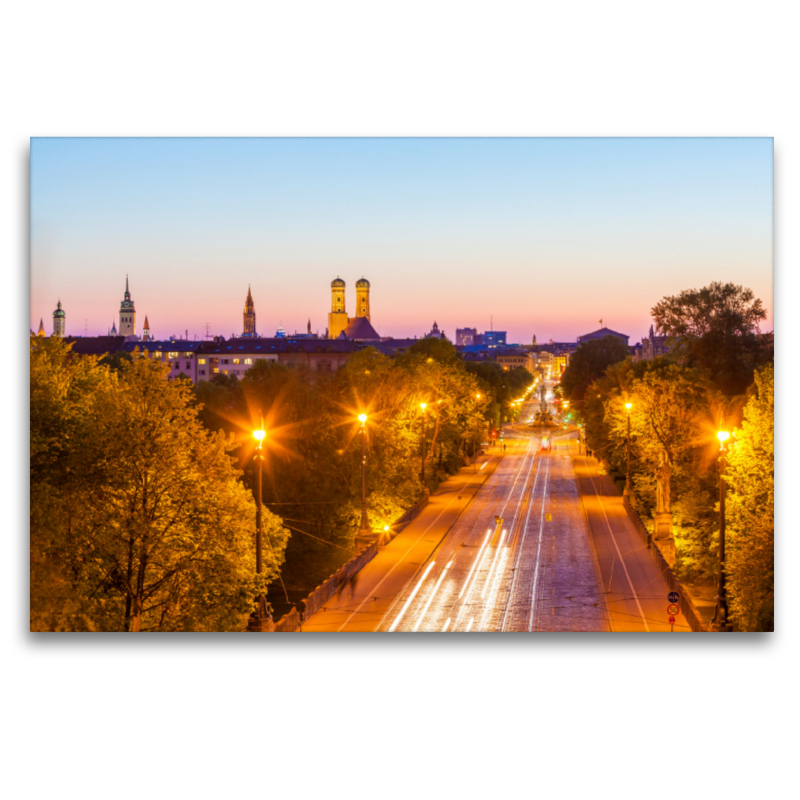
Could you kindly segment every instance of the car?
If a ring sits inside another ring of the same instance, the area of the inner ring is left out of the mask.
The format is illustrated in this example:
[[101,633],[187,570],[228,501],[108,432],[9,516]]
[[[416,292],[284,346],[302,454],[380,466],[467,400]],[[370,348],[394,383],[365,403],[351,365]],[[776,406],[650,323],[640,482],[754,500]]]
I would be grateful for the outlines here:
[[550,437],[548,436],[543,436],[541,442],[541,450],[549,452],[551,450]]

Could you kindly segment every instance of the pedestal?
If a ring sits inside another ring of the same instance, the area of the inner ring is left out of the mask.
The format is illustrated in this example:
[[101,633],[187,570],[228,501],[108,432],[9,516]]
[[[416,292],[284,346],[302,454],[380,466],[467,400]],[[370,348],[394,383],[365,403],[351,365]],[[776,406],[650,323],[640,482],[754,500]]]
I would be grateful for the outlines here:
[[248,632],[270,632],[274,631],[274,623],[268,608],[266,599],[263,595],[257,599],[255,608],[249,617],[247,629]]
[[654,513],[654,541],[669,565],[673,568],[676,558],[676,550],[674,537],[672,535],[672,514],[669,512]]

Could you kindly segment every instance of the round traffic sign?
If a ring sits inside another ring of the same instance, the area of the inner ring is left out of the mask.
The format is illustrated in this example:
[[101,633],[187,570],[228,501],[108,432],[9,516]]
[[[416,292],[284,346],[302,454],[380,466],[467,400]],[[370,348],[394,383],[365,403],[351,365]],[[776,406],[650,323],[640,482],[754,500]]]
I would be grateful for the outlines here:
[[667,611],[670,616],[675,616],[679,614],[680,610],[678,605],[673,603],[668,606]]
[[669,622],[669,624],[674,625],[676,621],[676,618],[673,616],[669,616],[668,620]]
[[680,597],[679,593],[675,591],[671,591],[668,595],[668,601],[671,603],[676,603],[679,601]]

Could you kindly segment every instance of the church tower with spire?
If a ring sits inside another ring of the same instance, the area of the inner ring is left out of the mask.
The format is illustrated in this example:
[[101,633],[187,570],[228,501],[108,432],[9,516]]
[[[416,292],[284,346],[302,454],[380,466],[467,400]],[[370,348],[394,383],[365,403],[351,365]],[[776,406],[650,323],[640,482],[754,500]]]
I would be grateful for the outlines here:
[[118,335],[125,336],[134,336],[136,331],[135,321],[136,319],[135,305],[131,298],[128,281],[128,277],[126,274],[126,288],[123,300],[120,307],[120,323]]
[[59,299],[57,306],[57,308],[53,313],[53,336],[60,337],[65,336],[65,312],[62,308],[62,305]]
[[40,318],[40,324],[37,332],[37,336],[40,337],[46,337],[46,332],[43,324],[43,320],[44,319]]
[[241,335],[242,338],[258,338],[258,334],[256,330],[256,317],[254,303],[251,292],[250,286],[248,284],[248,294],[245,303],[243,317],[243,332]]
[[146,315],[144,323],[142,341],[151,341],[148,317]]

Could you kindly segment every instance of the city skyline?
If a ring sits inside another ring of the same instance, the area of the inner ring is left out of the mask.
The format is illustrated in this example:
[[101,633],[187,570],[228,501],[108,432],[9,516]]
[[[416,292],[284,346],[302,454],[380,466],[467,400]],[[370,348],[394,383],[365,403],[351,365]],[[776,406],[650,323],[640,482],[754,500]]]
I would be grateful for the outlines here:
[[748,286],[761,298],[769,314],[762,330],[773,330],[772,263],[772,139],[33,139],[31,147],[31,329],[43,318],[49,333],[58,300],[65,310],[67,335],[103,335],[116,320],[127,274],[140,319],[148,315],[155,337],[190,336],[239,333],[248,284],[252,290],[261,335],[272,336],[281,324],[286,331],[326,330],[331,280],[339,276],[347,283],[347,312],[354,313],[355,281],[364,276],[372,283],[372,322],[380,336],[423,336],[435,320],[452,340],[459,326],[508,331],[508,342],[569,341],[604,324],[638,341],[651,324],[649,311],[663,296],[719,280]]

